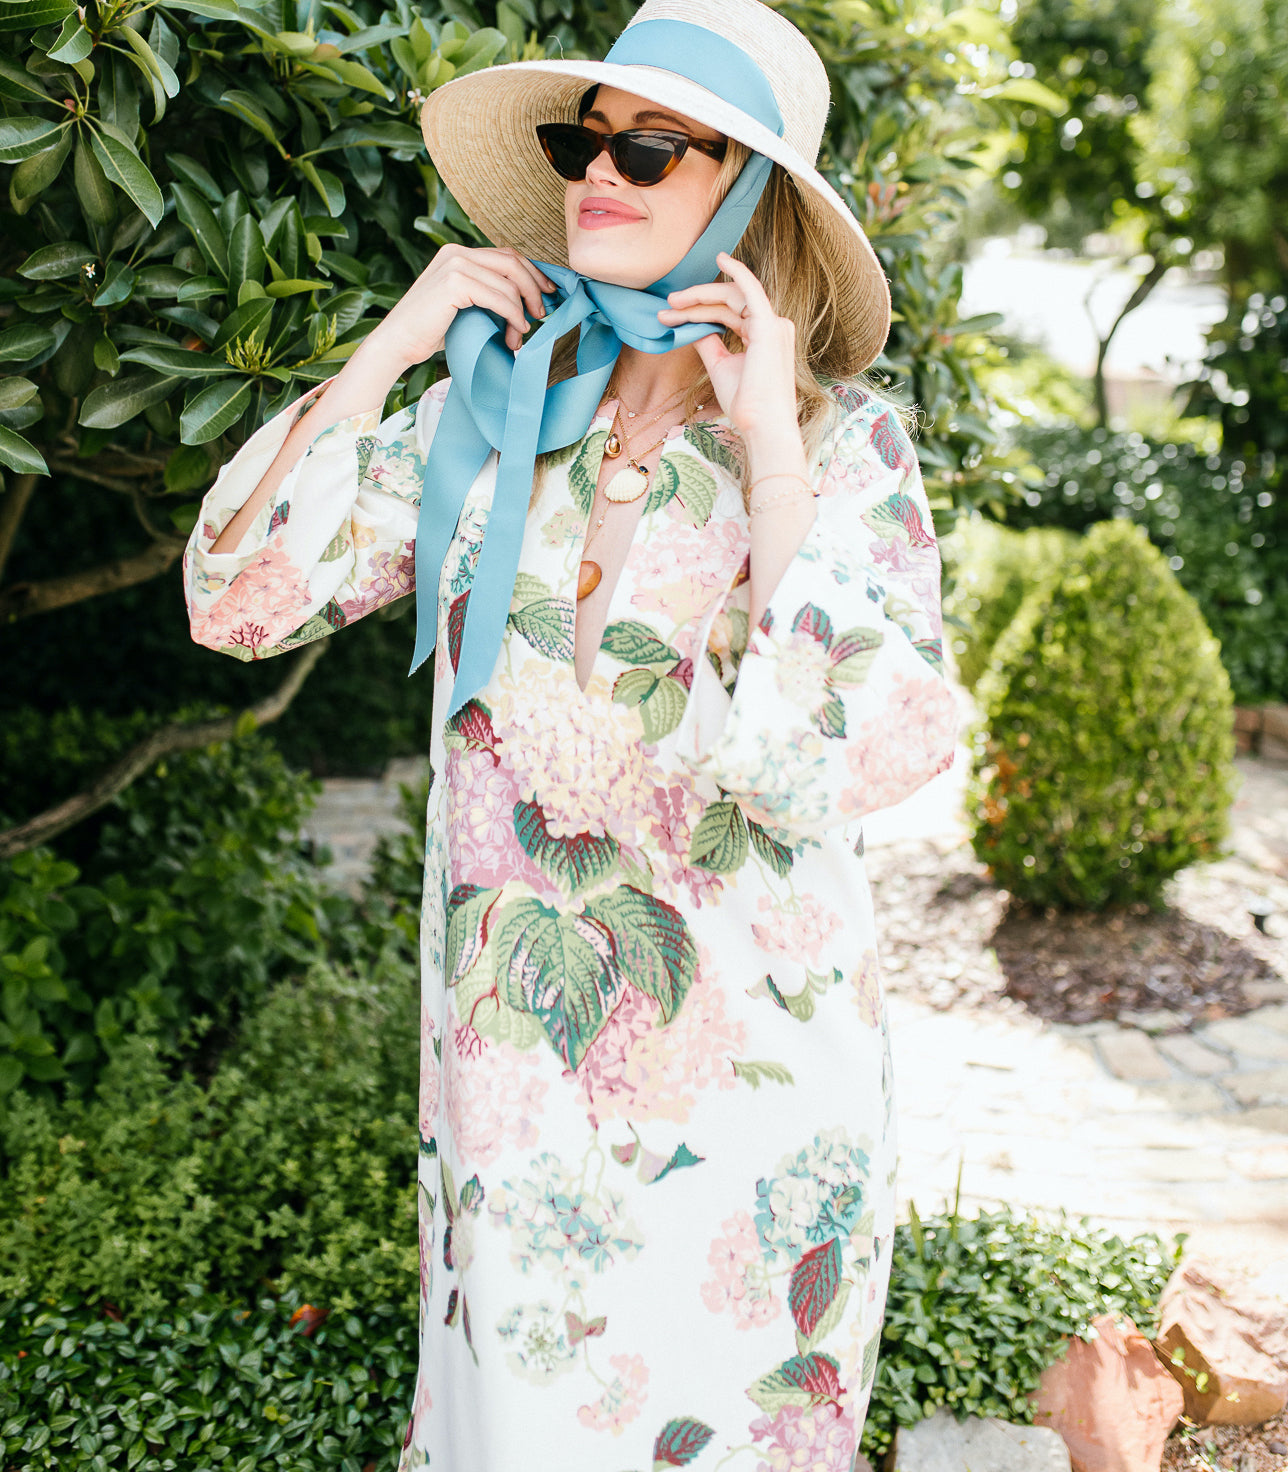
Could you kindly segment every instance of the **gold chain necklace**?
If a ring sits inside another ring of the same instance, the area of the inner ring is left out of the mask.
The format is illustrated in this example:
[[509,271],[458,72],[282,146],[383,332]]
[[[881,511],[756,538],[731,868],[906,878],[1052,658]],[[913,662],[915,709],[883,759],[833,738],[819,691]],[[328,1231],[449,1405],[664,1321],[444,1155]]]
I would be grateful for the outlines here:
[[[606,500],[615,504],[628,504],[640,498],[649,489],[651,473],[641,462],[664,442],[669,434],[671,426],[655,441],[642,451],[633,452],[631,437],[621,419],[622,401],[619,397],[613,425],[605,445],[605,455],[615,459],[625,451],[627,464],[613,476],[604,488],[603,494]],[[678,400],[667,404],[642,425],[636,427],[636,434],[654,426],[677,406]],[[620,438],[615,431],[619,425],[622,432]],[[697,405],[697,412],[702,411],[706,405]]]

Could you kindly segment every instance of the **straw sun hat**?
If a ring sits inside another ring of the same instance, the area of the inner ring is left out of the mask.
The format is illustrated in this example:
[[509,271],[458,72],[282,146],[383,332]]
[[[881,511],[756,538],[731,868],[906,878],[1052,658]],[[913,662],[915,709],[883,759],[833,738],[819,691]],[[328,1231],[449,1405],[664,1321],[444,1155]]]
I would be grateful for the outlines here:
[[578,105],[589,84],[609,85],[692,118],[780,164],[795,183],[804,210],[821,232],[827,257],[838,278],[836,309],[851,350],[851,372],[868,367],[882,349],[890,324],[889,286],[862,228],[839,195],[814,168],[830,103],[826,72],[815,50],[796,27],[757,0],[645,0],[606,60],[520,62],[482,70],[454,80],[434,92],[423,107],[422,125],[430,157],[459,204],[490,240],[535,259],[566,265],[565,184],[546,161],[534,131],[540,123],[578,121]]

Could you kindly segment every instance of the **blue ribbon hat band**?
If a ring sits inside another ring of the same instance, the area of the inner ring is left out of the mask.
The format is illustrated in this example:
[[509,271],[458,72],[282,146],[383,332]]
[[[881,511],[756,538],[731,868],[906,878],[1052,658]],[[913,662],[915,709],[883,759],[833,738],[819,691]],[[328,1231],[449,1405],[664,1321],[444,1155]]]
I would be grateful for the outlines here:
[[[494,495],[467,603],[458,666],[447,713],[453,715],[490,681],[502,644],[519,563],[536,455],[575,443],[589,427],[623,346],[660,354],[724,330],[716,324],[687,324],[667,329],[656,318],[670,292],[716,279],[715,255],[733,250],[745,231],[773,168],[770,159],[754,153],[699,239],[677,266],[647,289],[639,290],[585,278],[566,266],[534,262],[556,285],[543,323],[515,354],[506,347],[504,320],[475,306],[459,312],[446,334],[446,357],[452,381],[427,459],[416,541],[417,633],[411,673],[433,652],[437,637],[437,593],[442,567],[468,492],[493,449],[500,451]],[[658,19],[628,27],[606,56],[608,62],[656,67],[682,75],[730,102],[781,136],[784,125],[767,78],[741,48],[701,26]],[[546,388],[555,342],[576,328],[579,332],[576,376]]]

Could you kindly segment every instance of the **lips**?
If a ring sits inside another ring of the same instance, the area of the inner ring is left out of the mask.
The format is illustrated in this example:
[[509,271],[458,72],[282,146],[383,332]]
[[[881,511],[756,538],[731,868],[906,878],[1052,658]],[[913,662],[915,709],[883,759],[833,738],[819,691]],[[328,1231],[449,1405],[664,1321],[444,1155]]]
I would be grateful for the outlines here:
[[613,199],[604,197],[590,197],[581,201],[578,210],[578,226],[584,229],[597,229],[640,222],[645,218],[641,213]]

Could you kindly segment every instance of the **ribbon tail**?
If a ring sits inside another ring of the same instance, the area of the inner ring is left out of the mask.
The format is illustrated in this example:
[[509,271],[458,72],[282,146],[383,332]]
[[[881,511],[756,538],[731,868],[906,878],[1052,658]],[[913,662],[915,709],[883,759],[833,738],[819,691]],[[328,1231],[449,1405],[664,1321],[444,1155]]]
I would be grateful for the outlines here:
[[442,568],[469,489],[492,449],[477,427],[456,384],[451,385],[427,458],[415,543],[416,610],[416,639],[409,675],[415,672],[435,650],[438,626],[438,591]]

